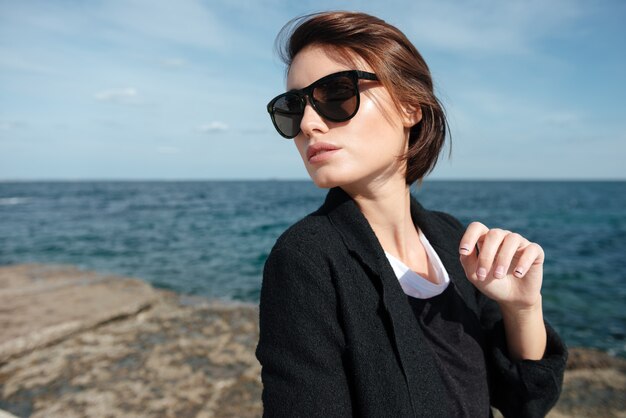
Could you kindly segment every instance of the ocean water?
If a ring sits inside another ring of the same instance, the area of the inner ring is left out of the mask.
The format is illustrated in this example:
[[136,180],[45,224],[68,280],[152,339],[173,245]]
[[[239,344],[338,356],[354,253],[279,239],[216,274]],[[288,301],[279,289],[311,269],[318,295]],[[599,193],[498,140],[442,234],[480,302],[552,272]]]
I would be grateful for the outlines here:
[[[327,193],[304,181],[246,181],[134,182],[0,182],[0,265],[34,262],[74,264],[84,268],[142,278],[157,286],[181,293],[233,300],[258,302],[263,264],[276,238],[291,224],[319,206]],[[626,355],[626,182],[592,182],[428,181],[413,193],[425,207],[449,212],[466,224],[474,220],[515,231],[542,245],[546,254],[543,291],[545,315],[569,345],[594,347],[622,356]]]

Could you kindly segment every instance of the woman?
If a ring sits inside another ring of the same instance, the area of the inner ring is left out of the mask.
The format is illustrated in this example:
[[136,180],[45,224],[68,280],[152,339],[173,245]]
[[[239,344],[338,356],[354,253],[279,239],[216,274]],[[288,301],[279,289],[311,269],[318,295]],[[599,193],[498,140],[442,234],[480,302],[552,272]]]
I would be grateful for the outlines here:
[[543,322],[541,299],[543,249],[518,234],[472,222],[466,229],[449,214],[426,210],[410,196],[409,186],[432,171],[444,142],[447,126],[443,110],[433,93],[433,85],[427,65],[412,44],[398,29],[375,17],[360,13],[328,12],[299,18],[287,34],[283,57],[288,67],[287,92],[278,96],[267,105],[275,127],[283,137],[292,138],[315,185],[330,189],[323,206],[288,229],[277,241],[265,265],[260,305],[260,339],[255,353],[262,366],[264,412],[266,416],[375,417],[488,417],[493,405],[508,417],[544,416],[559,397],[567,351],[555,332]]

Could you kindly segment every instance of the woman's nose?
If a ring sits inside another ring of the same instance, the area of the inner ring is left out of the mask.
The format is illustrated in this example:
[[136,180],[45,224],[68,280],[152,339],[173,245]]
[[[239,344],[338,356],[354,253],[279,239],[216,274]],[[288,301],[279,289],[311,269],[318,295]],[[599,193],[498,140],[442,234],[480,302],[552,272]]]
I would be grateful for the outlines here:
[[308,98],[307,103],[305,107],[302,119],[300,125],[301,130],[307,137],[311,137],[316,133],[322,133],[327,132],[329,128],[325,121],[316,111],[311,104]]

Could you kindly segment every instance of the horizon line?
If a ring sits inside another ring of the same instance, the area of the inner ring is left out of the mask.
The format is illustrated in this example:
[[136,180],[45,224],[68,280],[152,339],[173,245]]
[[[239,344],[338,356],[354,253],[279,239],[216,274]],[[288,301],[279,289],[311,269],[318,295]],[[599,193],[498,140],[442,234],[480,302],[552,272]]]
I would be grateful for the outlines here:
[[[270,181],[283,182],[313,182],[308,178],[278,178],[274,177],[262,178],[62,178],[14,178],[0,179],[0,183],[5,183],[66,182],[266,182]],[[423,182],[436,181],[477,182],[626,182],[626,178],[538,178],[479,178],[426,178]]]

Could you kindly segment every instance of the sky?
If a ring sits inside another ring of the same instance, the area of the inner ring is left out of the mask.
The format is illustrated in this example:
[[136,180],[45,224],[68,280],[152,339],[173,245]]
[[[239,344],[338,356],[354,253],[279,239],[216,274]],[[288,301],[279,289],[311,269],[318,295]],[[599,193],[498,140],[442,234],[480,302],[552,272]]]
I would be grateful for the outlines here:
[[431,69],[437,95],[445,106],[451,129],[451,158],[446,147],[431,179],[626,179],[626,24],[626,1],[539,0],[469,1],[427,0],[389,1],[185,0],[36,1],[0,0],[0,180],[165,179],[308,179],[295,145],[275,132],[265,107],[270,99],[285,90],[285,70],[274,50],[274,40],[282,25],[296,16],[326,10],[357,10],[376,15],[401,29],[420,51]]

